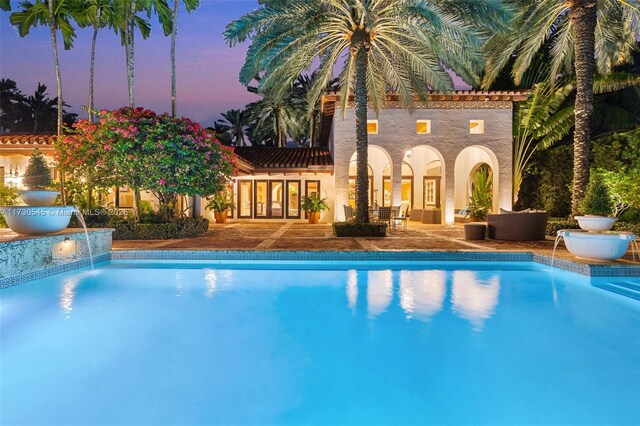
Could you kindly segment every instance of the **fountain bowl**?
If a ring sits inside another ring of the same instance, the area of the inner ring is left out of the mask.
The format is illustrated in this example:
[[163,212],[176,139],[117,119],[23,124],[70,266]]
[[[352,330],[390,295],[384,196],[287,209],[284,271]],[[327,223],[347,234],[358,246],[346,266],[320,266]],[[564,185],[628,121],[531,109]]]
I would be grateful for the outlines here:
[[637,238],[636,234],[621,232],[608,232],[596,233],[578,230],[559,230],[557,234],[564,239],[568,251],[575,256],[580,259],[598,262],[602,262],[611,261],[623,257],[629,246],[629,244]]
[[51,206],[55,203],[56,199],[60,193],[59,191],[44,190],[38,189],[31,190],[25,190],[19,191],[22,201],[29,206]]
[[0,207],[0,212],[4,217],[9,228],[16,233],[24,235],[43,235],[58,232],[66,228],[69,224],[71,217],[77,210],[75,206],[9,206],[5,207]]
[[598,232],[609,231],[617,220],[618,219],[613,217],[590,215],[584,216],[575,216],[574,219],[578,221],[578,223],[581,229],[591,232]]

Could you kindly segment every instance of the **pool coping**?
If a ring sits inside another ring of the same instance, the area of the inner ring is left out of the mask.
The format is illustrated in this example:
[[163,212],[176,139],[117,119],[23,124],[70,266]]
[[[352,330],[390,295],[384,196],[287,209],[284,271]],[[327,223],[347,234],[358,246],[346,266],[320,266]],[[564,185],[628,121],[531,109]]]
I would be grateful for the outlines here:
[[[587,264],[528,252],[506,252],[502,251],[488,252],[466,251],[301,251],[264,251],[242,250],[117,250],[94,258],[94,263],[116,260],[243,260],[280,261],[284,260],[303,261],[307,260],[322,261],[428,261],[523,262],[532,262],[554,267],[592,277],[640,277],[640,266],[631,265],[627,266],[617,265]],[[0,289],[9,287],[71,270],[89,266],[89,259],[83,259],[78,261],[0,279]]]

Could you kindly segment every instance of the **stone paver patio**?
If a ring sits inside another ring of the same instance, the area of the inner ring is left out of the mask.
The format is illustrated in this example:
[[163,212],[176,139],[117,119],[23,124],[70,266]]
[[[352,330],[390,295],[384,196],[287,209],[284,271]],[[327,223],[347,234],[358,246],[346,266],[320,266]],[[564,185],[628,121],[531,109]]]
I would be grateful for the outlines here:
[[[530,252],[552,256],[554,241],[548,237],[546,241],[523,242],[499,241],[495,240],[465,241],[462,225],[458,225],[451,227],[410,222],[407,231],[390,229],[386,238],[337,238],[333,236],[330,224],[311,224],[286,222],[259,222],[255,223],[231,223],[219,225],[211,225],[209,231],[203,235],[190,239],[155,241],[113,241],[113,250],[143,250],[147,249],[162,250],[272,250],[369,251],[419,250],[424,251],[519,251]],[[577,261],[568,252],[561,241],[556,252],[557,258]],[[640,265],[640,262],[632,260],[631,248],[625,258],[609,264]]]

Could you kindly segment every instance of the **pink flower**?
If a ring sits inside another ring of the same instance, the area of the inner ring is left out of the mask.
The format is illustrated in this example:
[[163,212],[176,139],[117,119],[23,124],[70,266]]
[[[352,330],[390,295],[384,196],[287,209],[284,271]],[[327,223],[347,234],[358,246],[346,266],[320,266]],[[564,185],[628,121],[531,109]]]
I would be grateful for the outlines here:
[[159,179],[159,183],[162,185],[165,185],[166,181],[163,179]]

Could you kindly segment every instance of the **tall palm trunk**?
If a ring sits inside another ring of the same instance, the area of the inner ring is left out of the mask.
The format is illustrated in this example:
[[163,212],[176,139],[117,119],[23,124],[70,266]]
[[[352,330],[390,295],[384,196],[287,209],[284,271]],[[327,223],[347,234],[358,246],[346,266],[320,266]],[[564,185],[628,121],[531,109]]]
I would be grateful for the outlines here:
[[[125,29],[125,49],[127,72],[127,76],[129,100],[129,108],[135,108],[134,75],[134,34],[135,24],[136,0],[130,0],[128,12],[126,16]],[[141,216],[141,210],[140,206],[141,198],[139,187],[137,185],[131,189],[133,189],[134,198],[133,199],[134,203],[133,208],[135,218],[139,220]]]
[[575,0],[569,14],[574,28],[574,46],[576,82],[575,119],[574,142],[574,170],[572,204],[572,214],[576,215],[580,213],[579,205],[585,194],[589,178],[589,159],[591,124],[594,98],[593,88],[595,45],[596,11],[597,5],[595,0]]
[[177,23],[179,4],[179,0],[175,0],[174,3],[173,18],[171,40],[171,105],[172,117],[177,117],[177,106],[176,83],[176,60],[175,55],[176,45],[177,27]]
[[355,221],[358,223],[369,223],[368,202],[369,183],[368,176],[368,144],[367,121],[367,99],[368,101],[366,80],[368,64],[368,59],[367,48],[364,42],[361,42],[356,45],[355,70],[356,75],[355,90],[356,140],[356,165],[355,200],[356,204]]
[[[56,79],[57,99],[57,121],[56,134],[57,138],[62,138],[63,113],[62,82],[57,45],[57,27],[55,20],[53,4],[53,0],[48,0],[49,25],[53,50],[54,63]],[[61,201],[63,205],[66,204],[66,198],[64,184],[64,172],[61,171],[60,184]]]
[[134,77],[134,31],[135,21],[134,17],[136,12],[136,0],[130,0],[126,23],[125,36],[125,48],[127,71],[127,76],[129,100],[129,108],[135,108]]
[[94,120],[94,92],[95,58],[95,54],[97,37],[99,28],[97,24],[94,24],[94,30],[92,40],[90,59],[90,71],[89,90],[88,111],[89,115],[89,119],[92,123]]
[[282,120],[280,111],[276,111],[275,116],[276,133],[276,137],[277,141],[276,142],[278,147],[284,147],[285,145],[284,141],[283,140],[283,139],[287,140],[283,136],[282,124],[281,123]]

